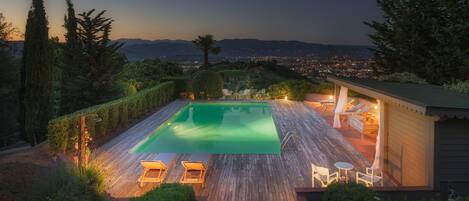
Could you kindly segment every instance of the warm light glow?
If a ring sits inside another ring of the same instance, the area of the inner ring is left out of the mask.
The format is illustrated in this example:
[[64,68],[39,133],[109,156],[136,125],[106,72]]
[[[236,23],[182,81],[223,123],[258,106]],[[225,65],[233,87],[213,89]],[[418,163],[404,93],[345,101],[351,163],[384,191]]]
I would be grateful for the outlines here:
[[332,100],[333,98],[332,94],[330,97],[329,95],[329,99]]
[[288,96],[286,96],[285,95],[284,100],[288,100]]
[[377,110],[378,109],[378,105],[375,105],[374,108],[375,109]]

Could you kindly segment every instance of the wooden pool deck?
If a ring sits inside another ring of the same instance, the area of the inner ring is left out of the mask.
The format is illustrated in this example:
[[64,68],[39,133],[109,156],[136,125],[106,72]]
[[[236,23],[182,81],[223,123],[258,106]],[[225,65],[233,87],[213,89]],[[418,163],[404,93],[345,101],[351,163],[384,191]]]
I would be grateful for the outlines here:
[[[302,102],[296,102],[279,100],[270,102],[274,120],[281,140],[288,131],[295,131],[298,135],[299,140],[293,140],[280,155],[213,155],[211,164],[207,173],[205,189],[198,185],[193,185],[197,196],[204,196],[210,201],[225,200],[229,201],[296,200],[295,187],[311,187],[311,163],[328,167],[332,170],[336,169],[333,164],[339,161],[344,161],[352,163],[356,170],[364,171],[370,164],[367,158],[359,152],[336,130],[331,128],[319,114]],[[95,160],[107,176],[107,192],[114,197],[120,198],[138,196],[150,190],[156,185],[146,184],[143,188],[139,188],[136,181],[142,171],[139,160],[153,160],[158,154],[132,154],[128,151],[144,138],[149,135],[161,124],[189,102],[176,100],[124,132],[120,135],[101,147],[96,152]],[[178,182],[182,173],[181,160],[188,159],[189,154],[182,154],[177,157],[176,167],[168,172],[167,182]]]

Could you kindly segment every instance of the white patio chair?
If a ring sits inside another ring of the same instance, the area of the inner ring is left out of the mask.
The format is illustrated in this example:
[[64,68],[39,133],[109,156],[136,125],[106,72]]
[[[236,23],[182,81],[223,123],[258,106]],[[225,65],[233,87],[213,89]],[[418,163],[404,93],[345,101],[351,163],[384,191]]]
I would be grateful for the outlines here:
[[376,170],[371,169],[373,168],[366,168],[366,172],[364,173],[356,171],[356,183],[359,184],[360,182],[364,183],[367,187],[373,187],[374,183],[380,182],[381,186],[384,186],[384,182],[383,175],[382,171]]
[[229,98],[232,96],[232,92],[230,90],[226,89],[222,89],[223,97],[224,99]]
[[312,168],[312,187],[315,187],[315,179],[317,180],[321,183],[321,187],[325,188],[326,187],[330,184],[334,182],[338,182],[339,176],[338,172],[335,172],[331,174],[330,173],[329,169],[324,167],[320,167],[313,164],[311,164]]
[[242,93],[243,99],[250,99],[251,93],[252,95],[252,90],[250,89],[245,89]]

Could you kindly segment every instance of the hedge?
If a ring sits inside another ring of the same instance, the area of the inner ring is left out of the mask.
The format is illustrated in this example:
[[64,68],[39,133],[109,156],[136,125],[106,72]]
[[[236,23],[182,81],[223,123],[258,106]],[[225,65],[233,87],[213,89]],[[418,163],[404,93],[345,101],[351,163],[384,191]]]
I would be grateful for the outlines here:
[[50,121],[48,125],[48,138],[51,149],[56,152],[65,152],[69,149],[71,149],[77,140],[79,118],[84,115],[94,113],[98,114],[102,120],[97,123],[90,121],[87,122],[87,126],[94,140],[102,138],[119,128],[126,127],[134,120],[156,108],[164,105],[174,99],[175,86],[174,82],[164,82],[154,87],[143,90],[134,95],[126,97],[109,102],[87,108],[56,118]]
[[222,77],[219,73],[213,71],[205,70],[199,72],[194,76],[192,84],[193,89],[194,93],[196,99],[215,99],[220,98],[223,96],[222,91],[224,85],[224,81]]
[[169,77],[165,77],[161,79],[161,83],[162,82],[174,81],[175,85],[175,95],[178,96],[179,96],[179,94],[183,92],[187,92],[188,90],[188,84],[189,80],[187,77],[181,76],[173,76]]
[[195,196],[195,194],[192,187],[188,185],[184,185],[175,183],[171,184],[162,184],[158,187],[150,191],[139,197],[132,198],[131,201],[196,201]]

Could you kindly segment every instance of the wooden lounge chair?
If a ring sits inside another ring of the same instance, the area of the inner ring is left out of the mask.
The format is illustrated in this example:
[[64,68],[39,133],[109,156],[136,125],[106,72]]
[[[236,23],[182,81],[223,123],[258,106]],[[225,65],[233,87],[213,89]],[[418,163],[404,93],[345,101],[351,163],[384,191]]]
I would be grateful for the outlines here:
[[375,115],[370,112],[371,106],[367,105],[365,105],[354,113],[348,116],[348,125],[355,129],[362,134],[362,138],[364,134],[365,135],[375,136],[377,133],[379,126],[378,122]]
[[365,184],[368,187],[373,187],[374,183],[380,182],[381,186],[384,186],[384,182],[383,175],[382,171],[374,170],[371,168],[366,168],[366,173],[356,172],[356,182],[357,184],[361,182]]
[[[139,177],[138,181],[140,187],[143,187],[144,183],[160,183],[164,182],[166,176],[169,169],[173,167],[175,163],[176,154],[172,153],[160,153],[162,154],[158,154],[157,158],[154,160],[148,161],[150,160],[143,160],[140,162],[144,169],[143,174]],[[156,176],[150,176],[149,173],[153,173],[151,172],[155,172]]]
[[324,167],[320,167],[313,164],[311,164],[312,166],[312,186],[314,189],[315,185],[315,180],[317,180],[321,183],[321,187],[325,188],[326,187],[333,182],[338,182],[339,180],[339,176],[338,172],[335,172],[331,174],[330,173],[329,169]]
[[343,112],[339,113],[341,122],[346,122],[348,120],[349,116],[355,115],[360,113],[364,108],[365,110],[365,104],[361,103],[359,103],[355,105],[347,105],[347,109]]
[[361,109],[365,107],[365,104],[363,103],[359,103],[355,105],[348,105],[346,110],[343,112],[339,114],[344,115],[349,115],[354,114],[358,112],[360,112]]
[[180,183],[201,184],[203,188],[205,184],[205,176],[207,171],[208,165],[210,158],[210,154],[192,154],[189,160],[190,161],[183,161],[181,162],[183,167],[184,167],[184,172],[180,181]]

